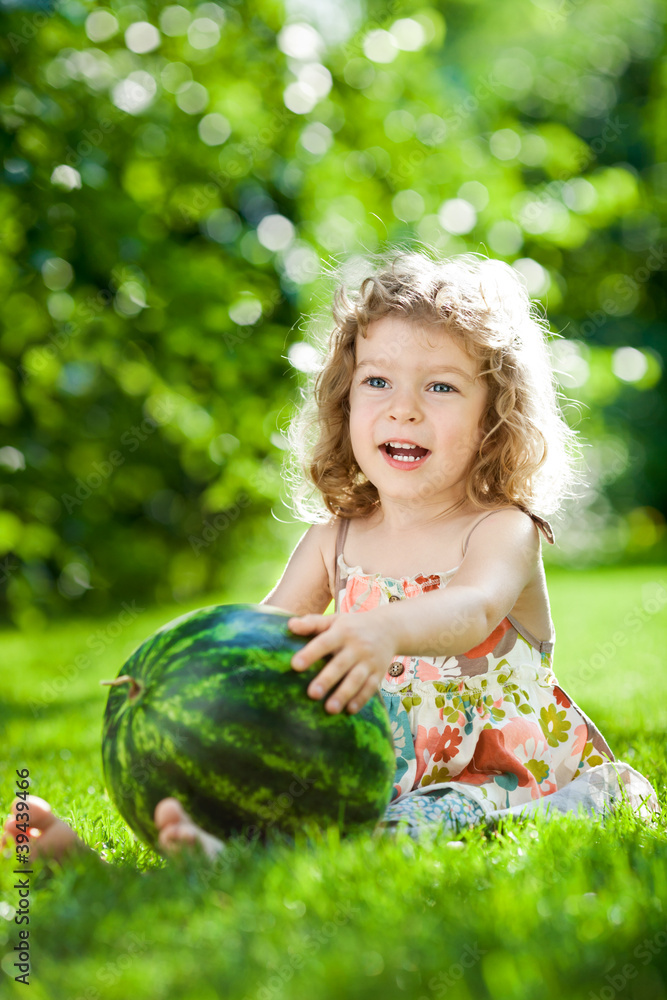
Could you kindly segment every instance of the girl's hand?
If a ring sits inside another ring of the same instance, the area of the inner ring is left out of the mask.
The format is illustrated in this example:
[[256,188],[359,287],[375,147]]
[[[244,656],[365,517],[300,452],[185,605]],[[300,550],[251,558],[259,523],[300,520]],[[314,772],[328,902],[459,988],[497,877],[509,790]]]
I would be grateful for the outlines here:
[[308,689],[308,696],[320,699],[342,678],[346,678],[325,706],[333,715],[347,706],[350,713],[358,712],[378,689],[392,659],[397,652],[392,633],[385,620],[380,621],[370,612],[354,615],[347,614],[311,615],[290,618],[286,624],[295,634],[306,635],[317,633],[316,637],[292,658],[291,666],[302,671],[324,656],[334,654],[326,666],[313,680]]

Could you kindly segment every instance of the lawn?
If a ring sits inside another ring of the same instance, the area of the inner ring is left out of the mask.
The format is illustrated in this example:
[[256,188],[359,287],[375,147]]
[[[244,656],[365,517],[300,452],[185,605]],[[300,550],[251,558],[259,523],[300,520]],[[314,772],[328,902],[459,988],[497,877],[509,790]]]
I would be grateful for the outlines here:
[[[29,768],[31,785],[110,865],[103,865],[92,855],[61,868],[37,862],[30,877],[30,991],[13,982],[18,927],[13,921],[19,898],[9,852],[0,866],[0,995],[41,1000],[190,1000],[280,1000],[377,998],[495,1000],[611,1000],[616,997],[667,1000],[667,813],[650,829],[624,809],[606,822],[567,815],[554,820],[508,821],[495,830],[477,828],[455,839],[440,835],[426,843],[364,835],[339,842],[335,829],[290,845],[275,840],[265,847],[232,840],[223,861],[211,870],[197,854],[167,862],[138,844],[111,805],[104,790],[100,754],[101,721],[107,692],[97,681],[115,677],[128,654],[156,627],[197,605],[259,601],[280,569],[266,565],[228,593],[191,604],[147,609],[128,606],[101,622],[73,621],[31,636],[9,631],[0,635],[3,669],[0,806],[4,815],[13,796],[16,769]],[[574,572],[550,568],[548,575],[557,638],[554,670],[562,686],[598,725],[616,755],[649,777],[666,807],[667,680],[664,665],[667,565]]]

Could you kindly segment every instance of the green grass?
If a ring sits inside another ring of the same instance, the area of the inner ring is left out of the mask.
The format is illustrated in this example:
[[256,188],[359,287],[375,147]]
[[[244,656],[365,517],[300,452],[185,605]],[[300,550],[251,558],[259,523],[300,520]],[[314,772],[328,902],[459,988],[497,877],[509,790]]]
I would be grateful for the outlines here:
[[[104,867],[92,854],[62,868],[36,863],[31,880],[30,944],[33,957],[30,991],[12,982],[11,951],[18,937],[12,914],[19,900],[8,858],[0,866],[0,995],[66,1000],[163,1000],[278,1000],[380,998],[494,1000],[667,999],[667,811],[650,829],[624,808],[606,822],[567,815],[552,820],[506,821],[496,830],[477,828],[454,840],[443,835],[424,843],[366,835],[339,842],[334,830],[287,844],[275,839],[266,847],[230,840],[227,856],[211,871],[196,854],[167,863],[137,843],[111,805],[103,787],[100,753],[101,723],[107,692],[97,681],[116,676],[125,658],[153,629],[195,605],[144,610],[122,627],[116,618],[51,626],[40,635],[2,634],[3,692],[0,708],[0,805],[5,813],[12,799],[16,768],[29,767],[33,793],[40,795],[112,864]],[[555,672],[563,687],[598,725],[617,756],[650,778],[664,807],[667,803],[665,626],[659,598],[667,593],[667,566],[646,566],[575,573],[549,569],[549,586],[557,632]],[[275,567],[264,567],[265,575],[198,604],[255,602],[268,591]],[[626,617],[652,599],[656,602],[637,625]]]

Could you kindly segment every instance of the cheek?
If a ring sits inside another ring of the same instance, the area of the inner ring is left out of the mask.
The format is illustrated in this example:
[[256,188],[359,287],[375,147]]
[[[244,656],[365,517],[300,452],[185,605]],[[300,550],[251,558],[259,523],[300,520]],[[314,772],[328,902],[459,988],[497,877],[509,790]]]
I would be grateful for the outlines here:
[[372,408],[357,403],[351,411],[349,423],[351,433],[357,434],[357,437],[370,434],[373,422]]
[[357,454],[363,447],[368,438],[368,431],[365,429],[363,417],[358,412],[349,420],[349,431],[350,441],[353,449]]

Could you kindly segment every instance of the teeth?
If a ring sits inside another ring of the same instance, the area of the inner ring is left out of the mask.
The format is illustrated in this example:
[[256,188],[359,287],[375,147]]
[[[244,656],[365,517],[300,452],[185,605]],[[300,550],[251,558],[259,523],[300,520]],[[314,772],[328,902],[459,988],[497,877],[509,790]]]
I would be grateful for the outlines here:
[[396,442],[387,442],[388,445],[394,448],[409,449],[413,449],[417,447],[416,445]]
[[411,463],[420,460],[420,458],[413,456],[391,456],[393,460]]

